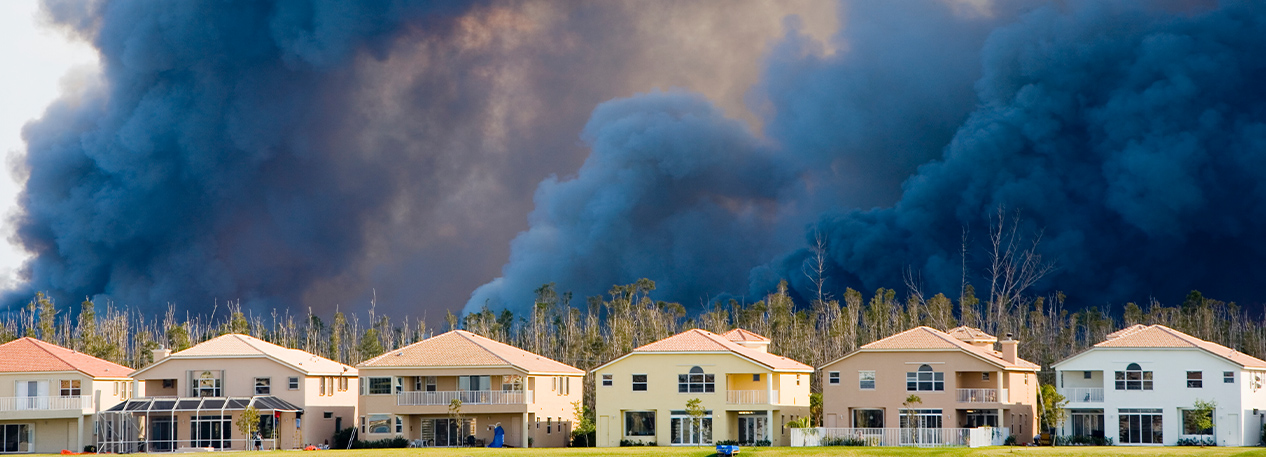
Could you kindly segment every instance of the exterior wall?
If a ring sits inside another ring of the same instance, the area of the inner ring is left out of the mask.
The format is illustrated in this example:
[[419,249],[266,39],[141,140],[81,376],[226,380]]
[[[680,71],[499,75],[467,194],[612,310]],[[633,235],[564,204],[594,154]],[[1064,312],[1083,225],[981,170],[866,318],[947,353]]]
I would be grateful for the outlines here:
[[[582,375],[555,376],[545,375],[529,375],[508,367],[482,368],[428,368],[362,367],[360,371],[361,380],[367,385],[369,377],[403,377],[402,390],[407,393],[415,390],[414,377],[436,376],[436,391],[458,391],[458,376],[490,376],[490,390],[501,390],[503,377],[514,375],[524,376],[524,390],[531,392],[532,402],[523,404],[468,404],[461,407],[464,419],[474,419],[476,424],[475,437],[491,443],[493,432],[491,428],[500,422],[505,432],[505,445],[517,447],[522,445],[522,430],[526,426],[533,447],[562,447],[568,444],[570,426],[576,420],[573,402],[583,401],[584,384]],[[369,394],[367,390],[359,399],[359,416],[356,420],[358,425],[371,414],[387,414],[404,417],[407,425],[401,436],[417,440],[420,436],[420,419],[449,419],[448,405],[433,405],[417,406],[397,405],[397,394]],[[394,431],[384,434],[365,433],[363,440],[375,440],[397,436]],[[559,432],[559,423],[565,424],[566,432]]]
[[[899,428],[902,404],[910,394],[918,395],[923,402],[913,409],[941,409],[943,428],[966,427],[965,411],[970,410],[992,410],[1000,413],[1000,426],[1009,427],[1020,443],[1030,442],[1037,427],[1035,406],[1037,379],[1034,373],[1018,371],[1009,372],[969,354],[956,350],[862,351],[821,368],[823,391],[823,409],[824,425],[846,428],[853,426],[853,409],[883,409],[884,428]],[[917,371],[921,364],[929,364],[935,371],[944,373],[944,392],[906,391],[906,373]],[[958,402],[957,389],[996,389],[1000,387],[1007,391],[1007,402]],[[875,389],[861,390],[859,383],[859,371],[876,371]],[[840,384],[829,384],[829,372],[840,371]],[[980,373],[990,373],[990,381],[984,381]]]
[[[1242,446],[1262,446],[1261,436],[1266,420],[1266,372],[1240,369],[1237,375],[1237,384],[1239,384],[1240,395],[1243,401],[1239,408],[1242,425],[1241,437],[1243,437]],[[1219,440],[1224,437],[1219,436]]]
[[[1163,445],[1174,445],[1182,436],[1181,410],[1190,408],[1196,399],[1216,401],[1214,434],[1218,445],[1236,446],[1257,443],[1260,433],[1260,419],[1252,416],[1252,408],[1266,409],[1266,399],[1260,391],[1252,392],[1248,381],[1253,375],[1224,359],[1193,348],[1096,348],[1056,365],[1057,380],[1062,379],[1064,383],[1060,388],[1081,387],[1103,387],[1103,403],[1070,403],[1069,408],[1103,407],[1105,436],[1120,445],[1119,410],[1125,408],[1162,409]],[[1153,373],[1153,391],[1115,390],[1114,379],[1115,371],[1124,371],[1129,363],[1138,363],[1142,369]],[[1202,388],[1187,388],[1186,371],[1202,371]],[[1236,378],[1233,384],[1223,383],[1223,371],[1235,371]],[[1092,380],[1083,379],[1083,371],[1097,372]],[[1065,425],[1065,433],[1071,433],[1071,428]]]
[[[671,445],[671,411],[685,409],[687,400],[698,398],[705,409],[712,411],[712,442],[737,439],[736,413],[740,411],[763,412],[769,419],[769,435],[774,445],[789,445],[785,422],[808,414],[810,373],[800,373],[800,386],[796,385],[796,373],[773,373],[767,368],[736,355],[723,353],[643,354],[630,355],[593,373],[598,380],[595,394],[597,425],[597,445],[601,447],[619,446],[621,440],[652,442],[661,445]],[[678,374],[688,374],[693,366],[699,366],[708,374],[715,374],[715,393],[678,393]],[[655,436],[625,436],[625,411],[655,411]],[[762,390],[777,389],[776,402],[762,404],[728,404],[727,388],[734,390]],[[647,374],[647,391],[632,391],[633,374]],[[603,387],[601,379],[604,374],[612,374],[613,386]],[[751,374],[760,374],[763,381],[753,385]],[[735,384],[726,385],[731,381],[740,381]]]
[[[265,357],[184,358],[172,357],[137,376],[137,383],[148,390],[158,385],[154,395],[165,394],[185,397],[190,396],[189,371],[223,370],[222,396],[249,397],[255,395],[255,378],[270,378],[270,394],[302,408],[304,413],[300,420],[300,437],[286,443],[294,445],[287,448],[326,443],[332,440],[338,418],[342,418],[344,428],[355,425],[359,383],[355,371],[349,371],[347,376],[309,376],[284,364]],[[322,378],[334,385],[333,395],[326,395],[320,388]],[[175,379],[175,389],[161,389],[161,379]],[[289,377],[299,377],[299,389],[289,390]],[[347,389],[340,389],[340,378],[347,378]],[[326,411],[332,413],[330,418],[324,418]]]
[[[0,403],[0,424],[27,424],[33,427],[33,452],[46,453],[57,453],[62,450],[83,451],[80,443],[81,435],[83,447],[94,443],[93,413],[112,407],[131,395],[131,381],[125,378],[111,379],[95,379],[76,371],[63,372],[9,373],[0,374],[0,397],[6,398],[5,403]],[[15,409],[16,404],[7,399],[16,396],[17,381],[48,381],[48,397],[61,397],[60,386],[62,380],[80,382],[80,396],[87,396],[91,398],[82,409],[45,409],[27,410]]]
[[[77,445],[79,437],[78,433],[79,419],[75,418],[43,419],[0,419],[0,425],[11,424],[26,424],[33,428],[33,437],[29,450],[24,452],[47,454],[57,454],[64,450],[79,452],[84,450]],[[91,445],[91,417],[82,420],[87,433],[84,437],[84,445]]]

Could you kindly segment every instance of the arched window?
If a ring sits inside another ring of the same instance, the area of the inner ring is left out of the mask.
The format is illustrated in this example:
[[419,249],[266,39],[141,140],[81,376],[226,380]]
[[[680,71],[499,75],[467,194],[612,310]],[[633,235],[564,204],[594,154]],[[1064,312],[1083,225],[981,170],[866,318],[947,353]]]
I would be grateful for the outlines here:
[[705,374],[703,369],[699,366],[695,366],[690,369],[688,374],[679,374],[679,393],[711,393],[715,392],[715,378],[714,374]]
[[944,372],[935,372],[929,364],[922,364],[916,372],[907,372],[907,391],[944,391]]
[[1144,371],[1138,363],[1129,363],[1124,371],[1115,371],[1115,386],[1116,390],[1153,390],[1153,371]]

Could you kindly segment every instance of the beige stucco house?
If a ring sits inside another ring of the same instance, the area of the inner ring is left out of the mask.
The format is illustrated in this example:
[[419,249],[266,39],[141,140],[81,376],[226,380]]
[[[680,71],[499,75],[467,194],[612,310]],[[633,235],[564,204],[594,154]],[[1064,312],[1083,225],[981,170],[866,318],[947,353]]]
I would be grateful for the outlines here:
[[[809,414],[810,380],[813,367],[768,352],[769,339],[743,329],[736,329],[721,335],[699,329],[694,329],[648,344],[592,370],[596,380],[597,446],[619,446],[623,441],[662,445],[708,445],[718,441],[735,441],[752,444],[767,441],[774,445],[788,445],[787,422]],[[686,403],[698,398],[706,414],[698,422],[686,413]]]
[[[919,428],[919,435],[900,434],[901,444],[927,444],[949,439],[951,433],[942,433],[936,429],[967,429],[985,426],[1008,428],[1021,444],[1032,440],[1036,430],[1037,372],[1040,366],[1017,357],[1018,341],[1009,338],[1000,343],[1000,351],[994,351],[995,337],[973,328],[959,327],[946,332],[928,327],[917,327],[866,345],[820,368],[823,390],[823,419],[825,428],[872,429],[896,429]],[[922,401],[916,404],[903,404],[913,394]]]
[[260,445],[265,449],[290,449],[329,443],[338,427],[350,427],[356,415],[358,379],[355,368],[300,350],[287,348],[243,334],[226,334],[173,354],[163,350],[155,351],[155,362],[131,374],[138,388],[145,396],[131,399],[102,414],[100,448],[109,452],[169,451],[187,448],[241,449],[255,445],[255,438],[242,436],[236,423],[243,410],[252,406],[261,413]]
[[63,450],[79,452],[93,443],[93,416],[98,410],[111,407],[131,395],[130,368],[36,339],[25,337],[0,345],[0,453],[58,453]]
[[[583,371],[545,357],[463,330],[454,330],[381,355],[357,365],[362,377],[360,420],[361,439],[372,440],[401,436],[424,446],[455,446],[471,440],[486,444],[492,443],[497,425],[503,428],[505,445],[516,447],[561,447],[567,445],[575,415],[574,403],[583,400]],[[460,417],[449,410],[455,399],[460,401]]]

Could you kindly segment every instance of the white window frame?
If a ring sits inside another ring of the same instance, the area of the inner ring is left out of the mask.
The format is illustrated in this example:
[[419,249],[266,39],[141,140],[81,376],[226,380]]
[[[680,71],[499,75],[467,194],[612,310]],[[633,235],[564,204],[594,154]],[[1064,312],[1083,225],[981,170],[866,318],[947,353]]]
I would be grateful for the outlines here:
[[603,387],[612,387],[614,383],[613,377],[614,378],[613,374],[601,374],[601,381],[600,385]]
[[830,371],[827,376],[829,385],[840,385],[840,371]]
[[[649,391],[649,376],[646,374],[632,374],[631,377],[632,380],[631,385],[631,391],[640,392]],[[638,376],[642,377],[642,381],[637,381]],[[640,385],[640,389],[638,388]]]
[[[875,370],[859,370],[859,383],[858,385],[860,390],[873,390],[876,388],[877,378],[877,374]],[[870,386],[867,388],[865,382],[870,381]]]
[[[370,377],[367,377],[367,385],[366,389],[367,395],[392,395],[392,378],[388,376],[374,376]],[[374,383],[376,379],[381,384],[382,380],[386,380],[386,392],[374,392]]]
[[[254,377],[254,384],[253,389],[255,395],[271,395],[271,377]],[[264,385],[260,385],[260,380],[264,381]],[[263,387],[265,391],[261,392],[259,388]]]
[[300,390],[300,384],[299,377],[288,377],[288,390]]

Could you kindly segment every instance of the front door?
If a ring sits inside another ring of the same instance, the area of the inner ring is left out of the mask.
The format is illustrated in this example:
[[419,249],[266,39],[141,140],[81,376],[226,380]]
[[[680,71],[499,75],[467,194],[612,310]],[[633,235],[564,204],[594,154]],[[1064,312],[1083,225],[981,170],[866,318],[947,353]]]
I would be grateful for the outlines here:
[[175,440],[173,418],[169,417],[158,417],[156,418],[150,418],[149,445],[149,450],[160,451],[171,451]]
[[743,415],[738,417],[738,440],[740,444],[752,445],[759,441],[768,440],[767,431],[768,417],[761,415]]
[[1223,427],[1225,430],[1223,438],[1225,443],[1219,443],[1219,445],[1233,446],[1240,446],[1239,430],[1241,425],[1239,421],[1239,416],[1237,413],[1227,414],[1227,426]]

